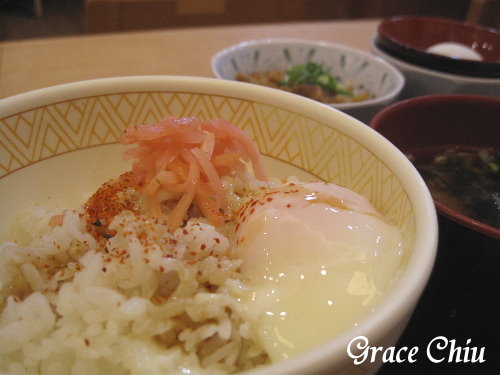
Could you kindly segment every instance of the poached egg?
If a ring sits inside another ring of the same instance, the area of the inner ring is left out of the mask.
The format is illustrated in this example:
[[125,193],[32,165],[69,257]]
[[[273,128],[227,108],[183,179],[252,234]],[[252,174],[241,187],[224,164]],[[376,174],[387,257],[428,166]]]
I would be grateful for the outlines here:
[[348,189],[334,184],[319,182],[307,183],[289,181],[274,189],[267,190],[259,197],[251,200],[239,213],[236,235],[237,255],[243,259],[241,270],[243,276],[250,281],[246,298],[250,310],[258,312],[257,327],[260,340],[274,362],[292,357],[330,339],[356,323],[373,308],[396,274],[402,260],[403,249],[400,230],[382,217],[366,198]]

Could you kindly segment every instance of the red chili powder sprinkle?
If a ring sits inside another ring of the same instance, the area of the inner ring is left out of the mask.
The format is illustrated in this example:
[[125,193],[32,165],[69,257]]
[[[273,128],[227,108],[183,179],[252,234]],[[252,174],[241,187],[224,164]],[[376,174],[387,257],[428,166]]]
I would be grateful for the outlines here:
[[118,213],[125,209],[135,211],[135,203],[127,200],[123,200],[119,199],[119,193],[128,188],[133,188],[137,186],[137,181],[132,181],[131,176],[131,172],[126,172],[117,179],[107,182],[86,202],[85,209],[87,216],[87,228],[97,240],[102,238],[103,234],[107,234],[107,226]]
[[153,302],[158,305],[160,305],[162,303],[162,299],[158,296],[154,296],[153,298]]

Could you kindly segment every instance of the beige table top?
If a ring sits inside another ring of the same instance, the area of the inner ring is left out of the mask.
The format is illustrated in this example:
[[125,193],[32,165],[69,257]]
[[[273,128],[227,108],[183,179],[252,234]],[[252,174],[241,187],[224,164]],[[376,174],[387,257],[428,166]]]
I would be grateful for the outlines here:
[[165,30],[112,34],[92,35],[6,42],[0,43],[0,98],[31,90],[68,82],[104,77],[138,75],[186,75],[212,77],[210,62],[212,56],[220,50],[239,42],[246,40],[274,37],[292,37],[333,42],[342,44],[368,52],[371,38],[376,32],[378,20],[338,20],[325,22],[294,23],[228,26]]

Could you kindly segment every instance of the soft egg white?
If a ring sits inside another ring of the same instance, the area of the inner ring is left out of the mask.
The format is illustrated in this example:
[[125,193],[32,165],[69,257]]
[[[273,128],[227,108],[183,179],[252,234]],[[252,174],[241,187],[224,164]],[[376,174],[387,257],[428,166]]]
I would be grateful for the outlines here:
[[246,299],[250,310],[259,312],[258,325],[260,339],[274,361],[289,358],[329,339],[356,323],[373,308],[394,277],[400,265],[403,251],[400,230],[381,216],[366,198],[338,185],[319,182],[305,183],[290,181],[275,189],[267,191],[260,197],[250,201],[240,213],[236,235],[238,255],[244,260],[240,271],[250,282]]
[[482,61],[483,57],[475,50],[465,45],[459,43],[453,42],[442,42],[444,43],[439,43],[432,46],[427,49],[427,52],[449,57],[451,58],[478,61]]

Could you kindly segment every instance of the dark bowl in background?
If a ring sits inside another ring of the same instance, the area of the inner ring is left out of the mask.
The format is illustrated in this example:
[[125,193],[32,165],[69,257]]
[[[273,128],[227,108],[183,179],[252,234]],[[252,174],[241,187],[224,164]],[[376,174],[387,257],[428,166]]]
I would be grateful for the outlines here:
[[[377,113],[370,123],[371,127],[381,134],[407,155],[419,150],[430,149],[434,146],[445,145],[459,145],[466,148],[487,148],[500,149],[500,99],[491,97],[467,95],[429,95],[409,99],[398,102]],[[448,207],[435,199],[436,212],[457,223],[494,238],[500,239],[500,229],[473,219]]]
[[[500,78],[500,33],[496,30],[444,18],[416,16],[397,16],[382,20],[378,27],[375,42],[380,49],[394,57],[415,65],[448,73],[468,76],[490,78]],[[458,43],[472,49],[483,57],[482,61],[470,60],[445,56],[439,54],[426,52],[429,47],[445,42]]]
[[[436,201],[439,223],[439,241],[436,261],[428,285],[396,347],[417,347],[421,352],[417,362],[385,363],[378,375],[423,374],[497,374],[500,367],[500,341],[496,335],[500,330],[500,295],[498,287],[500,280],[498,269],[500,262],[500,249],[499,230],[486,229],[464,217],[446,211],[440,203]],[[378,113],[369,124],[404,152],[416,146],[423,147],[437,143],[449,143],[454,142],[487,146],[500,144],[500,99],[481,96],[447,95],[433,95],[414,98],[396,103]],[[431,362],[426,355],[426,349],[431,341],[440,335],[462,347],[467,346],[485,350],[485,362],[468,363],[444,360],[440,363]]]

